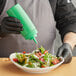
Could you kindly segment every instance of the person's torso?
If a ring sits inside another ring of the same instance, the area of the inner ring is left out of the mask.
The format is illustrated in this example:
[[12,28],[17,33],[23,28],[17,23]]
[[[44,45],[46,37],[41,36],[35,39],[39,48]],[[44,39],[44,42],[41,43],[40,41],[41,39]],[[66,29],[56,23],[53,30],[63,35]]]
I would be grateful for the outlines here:
[[[45,0],[23,0],[25,1],[21,0],[17,0],[17,4],[18,2],[23,8],[31,19],[38,31],[37,39],[38,41],[39,47],[42,45],[44,48],[48,50],[49,48],[51,52],[52,50],[53,44],[55,37],[55,29],[56,31],[55,26],[55,22],[52,11],[49,1],[47,0],[43,1]],[[15,52],[25,51],[30,52],[34,49],[35,49],[35,43],[31,40],[26,40],[21,36],[23,35],[12,34],[11,35],[7,35],[7,36],[0,40],[0,52],[1,56],[8,56],[10,53]],[[1,23],[1,21],[3,18],[3,17],[7,16],[6,11],[14,5],[15,5],[15,1],[13,0],[7,0],[7,2],[3,11],[2,15],[0,17],[1,18],[0,21]]]

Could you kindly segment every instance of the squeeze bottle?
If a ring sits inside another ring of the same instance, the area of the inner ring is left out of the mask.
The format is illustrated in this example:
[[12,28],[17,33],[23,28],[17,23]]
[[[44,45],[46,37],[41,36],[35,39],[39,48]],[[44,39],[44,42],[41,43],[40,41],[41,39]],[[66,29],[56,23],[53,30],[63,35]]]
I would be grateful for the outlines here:
[[20,21],[23,25],[23,31],[21,31],[22,36],[27,40],[34,40],[34,41],[37,45],[37,41],[35,37],[37,37],[37,34],[38,32],[33,23],[29,17],[24,10],[20,5],[21,4],[17,4],[15,5],[9,9],[7,11],[8,16],[13,17],[14,17],[20,20]]

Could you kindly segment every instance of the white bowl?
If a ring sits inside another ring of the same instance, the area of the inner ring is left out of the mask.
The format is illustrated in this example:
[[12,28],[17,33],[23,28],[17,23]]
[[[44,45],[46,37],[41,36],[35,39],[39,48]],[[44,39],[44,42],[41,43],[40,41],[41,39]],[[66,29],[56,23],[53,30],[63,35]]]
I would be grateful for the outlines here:
[[61,57],[61,62],[53,66],[44,68],[30,68],[23,66],[22,66],[17,63],[13,61],[13,58],[16,58],[16,53],[12,53],[10,56],[10,59],[12,63],[18,67],[26,72],[33,73],[46,73],[52,70],[53,70],[59,66],[64,62],[64,58]]

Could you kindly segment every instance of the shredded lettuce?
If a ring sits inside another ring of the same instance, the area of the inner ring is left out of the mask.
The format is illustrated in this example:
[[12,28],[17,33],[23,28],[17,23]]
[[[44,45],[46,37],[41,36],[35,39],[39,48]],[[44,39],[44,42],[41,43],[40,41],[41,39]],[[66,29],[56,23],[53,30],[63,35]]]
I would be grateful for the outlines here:
[[[59,58],[58,56],[58,58],[55,56],[53,56],[49,53],[45,53],[44,54],[45,50],[41,45],[41,47],[37,49],[37,52],[36,50],[29,54],[25,53],[27,54],[19,53],[21,54],[16,53],[16,57],[18,60],[18,62],[17,63],[23,66],[23,65],[30,68],[42,68],[42,66],[45,67],[53,66],[54,64],[52,62],[54,58],[60,59]],[[38,50],[39,50],[39,51],[38,52]],[[40,55],[39,56],[39,54],[40,54]],[[42,59],[44,60],[41,60]]]
[[35,65],[34,64],[28,65],[30,64],[26,65],[26,67],[33,68],[35,68]]

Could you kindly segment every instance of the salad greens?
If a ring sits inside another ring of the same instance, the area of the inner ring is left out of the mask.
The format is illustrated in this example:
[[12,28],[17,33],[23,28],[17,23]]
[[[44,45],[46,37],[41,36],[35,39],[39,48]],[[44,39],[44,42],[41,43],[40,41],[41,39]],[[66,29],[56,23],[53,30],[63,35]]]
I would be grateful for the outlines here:
[[38,49],[40,50],[42,54],[44,53],[45,49],[41,46],[42,47]]
[[16,58],[13,58],[13,62],[14,61],[19,64],[26,67],[33,68],[44,68],[49,67],[55,65],[60,62],[60,58],[52,55],[49,53],[47,52],[49,51],[45,50],[41,45],[41,47],[35,50],[31,53],[29,53],[29,54],[25,52],[21,53],[16,53]]

